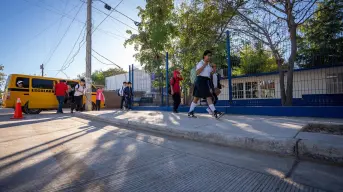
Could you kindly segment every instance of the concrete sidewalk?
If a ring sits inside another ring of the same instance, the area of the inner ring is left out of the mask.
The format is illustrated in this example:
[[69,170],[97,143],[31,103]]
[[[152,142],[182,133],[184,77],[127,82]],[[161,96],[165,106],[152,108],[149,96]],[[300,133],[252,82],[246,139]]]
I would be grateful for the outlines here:
[[80,117],[102,121],[109,123],[127,127],[133,129],[149,131],[170,135],[203,142],[207,142],[221,145],[238,147],[252,150],[268,152],[284,155],[292,155],[301,158],[308,158],[327,161],[340,164],[343,164],[343,136],[315,133],[301,132],[302,127],[309,123],[332,124],[343,124],[343,120],[337,119],[304,118],[284,117],[251,116],[235,115],[225,115],[219,120],[214,119],[209,115],[197,114],[198,118],[188,118],[186,113],[175,114],[168,112],[144,111],[132,111],[128,112],[118,111],[94,111],[90,112],[76,113],[74,114]]

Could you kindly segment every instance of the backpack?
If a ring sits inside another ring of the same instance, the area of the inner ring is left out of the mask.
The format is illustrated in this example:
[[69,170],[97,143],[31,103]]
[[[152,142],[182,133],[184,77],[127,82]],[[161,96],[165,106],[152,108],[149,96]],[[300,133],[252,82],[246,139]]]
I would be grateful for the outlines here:
[[[169,82],[168,87],[168,94],[171,95],[171,84]],[[174,84],[175,82],[175,81],[174,77],[170,77],[172,78],[169,80],[173,80]]]
[[197,75],[196,72],[196,67],[195,67],[191,69],[190,74],[190,81],[193,85],[195,83]]

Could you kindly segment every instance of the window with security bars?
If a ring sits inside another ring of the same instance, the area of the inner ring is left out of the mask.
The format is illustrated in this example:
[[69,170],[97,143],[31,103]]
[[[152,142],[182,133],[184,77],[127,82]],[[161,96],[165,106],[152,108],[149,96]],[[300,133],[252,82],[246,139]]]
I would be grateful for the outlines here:
[[327,74],[326,79],[327,89],[327,93],[330,94],[334,94],[343,93],[343,73],[330,73],[332,74]]
[[275,98],[275,84],[274,80],[263,80],[262,82],[261,80],[259,84],[260,88],[260,98]]
[[258,83],[256,82],[246,82],[245,84],[245,88],[246,98],[258,98],[258,85],[257,87]]
[[243,83],[233,83],[232,88],[232,97],[235,99],[243,99],[244,97],[244,88]]

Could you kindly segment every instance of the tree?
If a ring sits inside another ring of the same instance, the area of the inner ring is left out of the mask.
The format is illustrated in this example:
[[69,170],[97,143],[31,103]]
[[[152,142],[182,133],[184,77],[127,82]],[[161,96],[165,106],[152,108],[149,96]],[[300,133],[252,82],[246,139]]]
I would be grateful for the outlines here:
[[[122,74],[128,73],[126,71],[120,68],[111,68],[104,71],[100,70],[97,70],[92,73],[91,77],[93,84],[100,85],[105,85],[105,78],[111,76]],[[86,78],[85,77],[85,73],[84,73],[77,75],[77,80]]]
[[0,89],[2,87],[5,80],[6,75],[2,72],[4,70],[4,66],[2,65],[0,65]]
[[299,64],[299,66],[304,68],[315,67],[326,65],[342,65],[343,59],[343,34],[342,36],[343,28],[343,2],[337,0],[333,1],[329,0],[326,0],[318,5],[317,10],[322,10],[324,6],[328,8],[324,11],[318,11],[314,16],[314,17],[305,22],[303,26],[300,27],[300,32],[298,36],[299,48],[297,57],[297,61]]
[[255,74],[259,73],[277,71],[277,65],[271,53],[264,50],[261,43],[257,43],[254,48],[252,45],[246,45],[243,49],[240,54],[240,64],[239,66],[235,66],[233,71],[233,75],[240,75]]
[[183,69],[182,74],[185,80],[182,82],[190,82],[189,78],[189,74],[191,70],[202,57],[203,52],[207,49],[212,50],[214,54],[213,61],[219,67],[223,67],[227,66],[226,58],[227,58],[225,38],[225,32],[236,12],[235,10],[243,4],[244,2],[240,0],[194,0],[190,2],[183,2],[176,11],[177,18],[176,20],[178,28],[178,35],[174,42],[173,47],[175,55],[179,58],[179,62]]
[[134,56],[140,63],[144,67],[145,71],[152,72],[156,72],[161,73],[160,69],[163,64],[165,52],[170,48],[170,42],[172,38],[176,35],[176,29],[173,22],[173,12],[174,4],[173,0],[156,0],[152,1],[147,1],[145,8],[138,7],[139,11],[139,15],[141,18],[141,22],[138,28],[138,34],[133,34],[133,32],[129,30],[126,32],[132,36],[124,42],[124,46],[130,45],[134,46],[135,51],[139,51]]
[[[244,26],[237,29],[252,37],[258,39],[270,48],[278,65],[280,85],[281,101],[283,105],[292,105],[293,97],[293,75],[294,65],[296,57],[298,45],[297,42],[297,31],[299,27],[309,19],[317,12],[326,9],[326,6],[313,12],[313,8],[319,0],[305,1],[283,0],[277,0],[273,1],[267,0],[253,0],[246,4],[247,6],[243,9],[239,11],[238,15]],[[280,49],[280,45],[285,41],[284,37],[288,37],[290,44],[290,54],[287,61],[287,89],[285,88],[284,77],[285,68],[282,66],[285,64],[282,52],[286,50]]]

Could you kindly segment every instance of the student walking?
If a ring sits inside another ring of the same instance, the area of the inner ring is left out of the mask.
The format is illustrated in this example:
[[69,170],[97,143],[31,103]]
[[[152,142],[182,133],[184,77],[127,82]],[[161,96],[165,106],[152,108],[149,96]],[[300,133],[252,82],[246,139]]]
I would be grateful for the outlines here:
[[55,85],[54,90],[55,94],[59,104],[58,105],[57,113],[63,113],[63,110],[62,110],[65,98],[65,95],[68,94],[68,86],[66,85],[66,81],[64,80],[60,80],[60,82]]
[[103,88],[97,88],[96,97],[96,110],[99,111],[100,111],[101,102],[105,102],[105,97],[103,93]]
[[171,93],[173,100],[174,104],[173,107],[173,111],[174,113],[178,113],[178,108],[181,102],[181,94],[180,81],[183,80],[178,69],[177,69],[173,72],[173,76],[170,80],[171,89]]
[[211,85],[211,81],[210,77],[213,70],[209,63],[212,55],[212,51],[206,50],[203,55],[203,60],[200,61],[196,66],[196,72],[197,76],[194,87],[193,96],[194,98],[192,103],[191,104],[188,116],[196,118],[194,114],[194,110],[200,98],[206,98],[209,107],[213,112],[213,116],[217,119],[219,119],[224,113],[217,111],[214,105],[212,100],[213,98],[213,90]]
[[81,111],[82,109],[83,96],[85,93],[86,88],[85,85],[85,80],[83,79],[81,79],[80,83],[76,85],[74,89],[75,89],[74,92],[75,90],[74,97],[74,102],[71,106],[71,112],[72,114],[75,108],[76,110],[77,111]]
[[[219,73],[217,73],[217,68],[216,64],[212,64],[211,82],[211,83],[213,95],[213,103],[215,106],[218,100],[218,97],[221,92],[222,86],[220,83],[221,77]],[[209,114],[213,114],[213,111],[209,108],[206,109]]]
[[131,85],[132,86],[131,82],[129,82],[128,81],[127,86],[124,90],[125,102],[126,108],[130,110],[132,109],[132,105],[131,102],[132,104],[133,93],[132,89]]
[[127,87],[127,82],[123,82],[123,84],[121,88],[118,93],[121,98],[121,102],[120,109],[124,109],[123,108],[124,105],[123,105],[125,101],[124,93],[124,89]]

